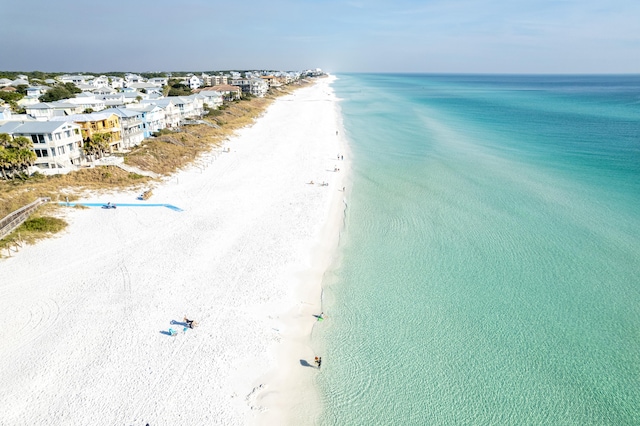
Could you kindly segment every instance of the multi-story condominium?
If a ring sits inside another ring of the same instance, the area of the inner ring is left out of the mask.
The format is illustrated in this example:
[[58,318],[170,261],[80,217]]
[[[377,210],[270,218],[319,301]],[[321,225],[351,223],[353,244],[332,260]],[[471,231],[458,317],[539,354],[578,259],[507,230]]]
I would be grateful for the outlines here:
[[6,133],[14,137],[23,136],[33,141],[33,149],[37,157],[34,165],[42,170],[53,169],[67,169],[79,166],[84,156],[81,149],[83,142],[80,126],[74,123],[55,121],[27,121],[25,122],[10,122],[0,127],[0,133]]
[[228,83],[228,77],[226,76],[218,75],[210,77],[212,78],[212,86],[221,85],[227,85]]
[[210,76],[204,73],[202,73],[200,77],[200,79],[202,82],[202,86],[206,87],[211,86],[213,85],[213,81],[212,76]]

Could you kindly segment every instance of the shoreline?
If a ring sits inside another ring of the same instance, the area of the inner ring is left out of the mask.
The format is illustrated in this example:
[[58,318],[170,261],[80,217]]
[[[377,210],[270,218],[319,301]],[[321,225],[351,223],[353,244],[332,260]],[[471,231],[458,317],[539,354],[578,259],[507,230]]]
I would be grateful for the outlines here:
[[[305,251],[310,254],[305,267],[293,272],[292,279],[295,283],[293,299],[296,303],[282,315],[282,324],[285,331],[282,343],[272,346],[271,351],[276,363],[270,371],[262,377],[257,386],[269,383],[269,387],[262,389],[257,401],[266,406],[267,410],[255,418],[251,424],[257,425],[270,424],[315,424],[321,415],[323,407],[316,379],[320,373],[314,365],[314,356],[323,354],[312,340],[312,333],[316,325],[323,324],[317,320],[316,314],[327,311],[327,307],[323,306],[322,285],[326,273],[334,262],[343,226],[344,213],[347,205],[344,191],[350,170],[351,159],[344,133],[339,103],[332,88],[329,88],[333,104],[332,114],[335,121],[337,152],[347,159],[335,160],[340,169],[337,181],[331,184],[338,187],[325,207],[323,224]],[[335,76],[330,76],[330,83],[336,80]]]
[[[225,145],[231,151],[221,154],[206,167],[191,166],[157,185],[150,203],[173,204],[183,212],[163,208],[71,209],[66,213],[70,225],[63,234],[22,249],[18,256],[0,261],[0,273],[12,279],[0,284],[0,306],[6,333],[0,353],[0,394],[5,394],[0,423],[39,423],[56,419],[72,424],[244,424],[288,408],[280,403],[272,405],[269,395],[281,381],[266,382],[277,363],[276,348],[296,333],[287,313],[305,297],[319,307],[322,272],[308,288],[304,270],[316,266],[312,259],[320,256],[314,247],[322,238],[333,201],[343,199],[339,186],[344,174],[331,171],[340,138],[335,135],[336,100],[331,98],[330,77],[276,100],[256,123],[237,132]],[[81,201],[128,203],[139,195],[135,190],[93,195]],[[184,314],[200,323],[199,327],[170,336],[166,333],[173,321],[181,321]],[[329,188],[306,183],[328,181]],[[332,253],[325,251],[327,266]],[[299,361],[290,371],[301,369]]]

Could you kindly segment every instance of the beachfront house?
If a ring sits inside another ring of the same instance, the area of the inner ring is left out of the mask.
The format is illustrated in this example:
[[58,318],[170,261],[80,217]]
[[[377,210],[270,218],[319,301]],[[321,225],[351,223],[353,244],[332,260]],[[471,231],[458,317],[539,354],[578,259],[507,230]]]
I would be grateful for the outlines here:
[[77,168],[81,163],[83,156],[81,149],[83,142],[80,127],[76,124],[63,121],[27,121],[25,122],[10,122],[0,127],[0,133],[6,133],[14,137],[23,136],[33,141],[33,149],[37,157],[34,165],[41,171],[48,171],[53,170],[66,172]]
[[152,136],[153,133],[158,131],[167,127],[165,119],[165,110],[154,104],[133,104],[128,107],[129,109],[140,112],[142,118],[144,139]]
[[109,142],[109,150],[111,153],[122,150],[122,137],[120,119],[117,115],[101,112],[88,114],[75,114],[64,117],[52,117],[51,120],[71,122],[77,123],[80,127],[83,140],[90,139],[97,133],[108,134]]
[[164,120],[166,128],[172,128],[180,126],[181,119],[181,115],[180,110],[173,101],[177,98],[175,97],[166,98],[149,100],[143,100],[139,103],[142,105],[153,105],[157,106],[163,110],[164,114]]
[[122,149],[129,149],[140,144],[144,139],[144,131],[143,127],[142,112],[126,108],[111,108],[103,111],[104,113],[117,115],[120,118],[122,138]]
[[205,104],[212,109],[216,109],[223,104],[223,97],[222,93],[216,91],[208,90],[204,90],[197,93],[198,97],[202,98],[204,104]]
[[216,85],[210,89],[222,93],[225,99],[240,99],[241,97],[242,90],[240,87],[231,85]]
[[251,78],[250,81],[250,88],[249,92],[253,95],[259,97],[264,97],[269,89],[269,85],[264,79],[260,78]]

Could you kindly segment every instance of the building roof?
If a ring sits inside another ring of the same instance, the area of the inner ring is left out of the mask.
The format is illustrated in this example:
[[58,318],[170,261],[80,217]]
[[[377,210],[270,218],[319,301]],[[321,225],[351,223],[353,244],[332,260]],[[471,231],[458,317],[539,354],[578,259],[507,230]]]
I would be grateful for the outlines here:
[[141,89],[147,89],[147,88],[151,89],[160,88],[157,84],[145,82],[141,82],[139,83],[131,83],[127,86],[130,88]]
[[77,108],[77,105],[70,103],[58,101],[57,102],[43,103],[39,103],[30,105],[26,108],[30,109],[73,109]]
[[128,109],[131,109],[135,111],[144,112],[151,112],[155,110],[162,110],[162,108],[161,107],[157,105],[152,103],[147,103],[149,104],[135,104],[128,107]]
[[227,92],[231,91],[236,92],[240,90],[241,90],[241,88],[237,86],[229,85],[217,85],[211,87],[212,90],[222,92]]
[[36,134],[51,133],[57,130],[66,124],[66,123],[58,121],[18,121],[14,122],[10,122],[0,127],[0,133],[6,133],[13,134],[17,133],[22,134]]
[[100,112],[107,113],[112,113],[118,115],[119,117],[123,117],[127,118],[132,117],[136,117],[140,115],[140,111],[137,111],[126,108],[119,108],[115,107],[117,108],[110,108],[102,111]]
[[62,117],[53,117],[49,120],[54,121],[61,121],[84,122],[91,122],[105,120],[110,118],[115,114],[111,113],[97,112],[96,113],[86,114],[74,114]]

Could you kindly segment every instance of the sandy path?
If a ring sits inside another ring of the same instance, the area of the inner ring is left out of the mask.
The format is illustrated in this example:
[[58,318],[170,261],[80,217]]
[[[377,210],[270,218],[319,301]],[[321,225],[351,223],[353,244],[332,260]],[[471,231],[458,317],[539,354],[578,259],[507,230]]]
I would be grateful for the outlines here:
[[[246,424],[277,408],[278,398],[264,398],[286,382],[283,377],[269,381],[275,369],[288,369],[286,381],[302,370],[300,364],[288,366],[289,360],[276,348],[282,345],[301,351],[301,338],[311,327],[308,313],[319,308],[319,276],[301,274],[314,266],[311,259],[320,239],[331,241],[336,233],[334,207],[342,202],[342,172],[332,172],[341,144],[335,133],[339,117],[328,79],[278,100],[254,126],[243,130],[226,145],[231,151],[203,161],[206,169],[193,168],[176,175],[154,190],[151,203],[169,203],[185,210],[179,213],[166,208],[135,208],[69,210],[70,227],[64,235],[26,248],[12,258],[0,261],[0,406],[0,424],[197,425],[224,424]],[[162,333],[186,314],[199,321],[200,326],[183,334],[182,326],[172,326],[180,332],[174,338]],[[118,193],[86,201],[135,202],[135,193]],[[330,182],[328,187],[307,184],[310,180]],[[305,317],[298,324],[292,312]]]

